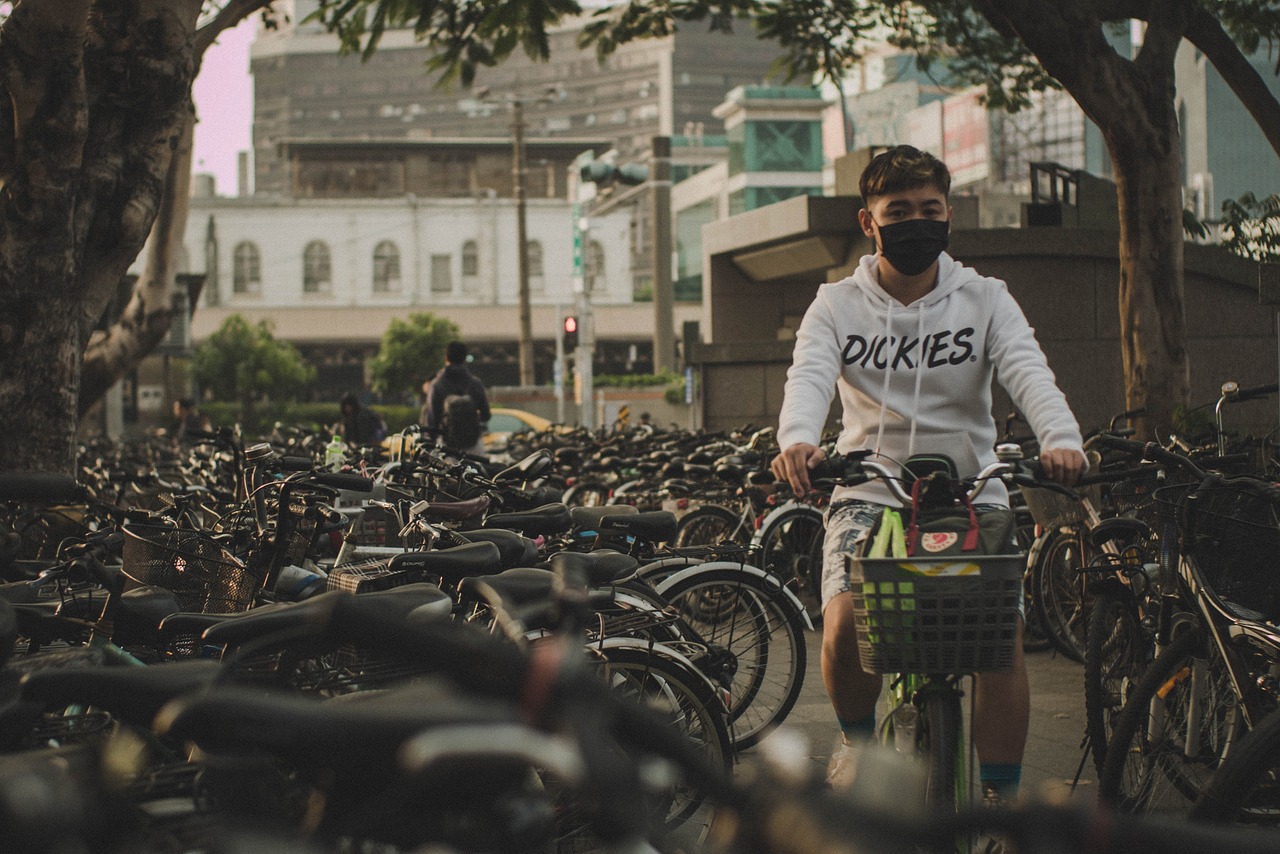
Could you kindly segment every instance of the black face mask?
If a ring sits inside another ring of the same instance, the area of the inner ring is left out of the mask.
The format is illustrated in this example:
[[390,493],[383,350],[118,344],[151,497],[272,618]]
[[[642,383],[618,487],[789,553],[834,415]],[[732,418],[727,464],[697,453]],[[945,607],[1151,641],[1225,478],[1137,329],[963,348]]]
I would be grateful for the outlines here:
[[913,219],[879,226],[882,254],[895,269],[904,276],[915,276],[927,270],[948,246],[949,220]]

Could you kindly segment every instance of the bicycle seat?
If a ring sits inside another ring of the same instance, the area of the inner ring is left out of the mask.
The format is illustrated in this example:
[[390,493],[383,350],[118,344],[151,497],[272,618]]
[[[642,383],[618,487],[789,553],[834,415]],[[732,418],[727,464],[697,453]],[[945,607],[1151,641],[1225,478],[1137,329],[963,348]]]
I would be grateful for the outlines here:
[[639,561],[635,558],[612,549],[597,549],[588,553],[574,552],[563,552],[552,555],[546,563],[553,571],[563,573],[571,566],[587,579],[588,586],[593,589],[608,586],[630,578],[640,566]]
[[574,527],[580,530],[593,530],[599,527],[602,520],[608,517],[624,515],[636,515],[640,511],[633,505],[622,504],[618,505],[607,505],[592,507],[576,507],[570,508],[570,515]]
[[540,568],[513,568],[491,576],[464,578],[459,585],[460,594],[468,598],[477,599],[499,607],[510,607],[545,601],[551,597],[554,584],[554,574],[548,570]]
[[491,542],[480,541],[445,549],[409,552],[397,555],[390,560],[389,569],[393,571],[415,570],[422,577],[431,576],[438,577],[447,582],[454,583],[467,576],[493,574],[503,569],[502,555],[498,546]]
[[609,516],[602,519],[599,526],[602,531],[618,531],[648,542],[661,542],[671,540],[675,534],[677,521],[675,515],[669,511],[658,510],[629,515]]
[[494,544],[499,550],[502,570],[520,566],[530,566],[538,562],[538,550],[534,541],[514,531],[495,528],[493,529],[476,529],[458,532],[459,537],[470,542],[488,542]]
[[429,502],[425,508],[419,514],[431,521],[461,521],[474,518],[484,513],[490,505],[491,499],[487,494],[470,499],[448,502]]
[[492,514],[485,519],[483,527],[490,528],[504,528],[518,531],[527,536],[551,535],[561,533],[571,528],[573,523],[568,507],[561,503],[551,503],[529,510],[508,513]]
[[211,684],[222,670],[222,663],[210,661],[190,661],[157,666],[135,667],[83,667],[48,669],[27,673],[21,680],[21,696],[23,700],[39,702],[52,709],[72,704],[101,707],[118,719],[142,726],[149,726],[160,708],[176,697],[202,689]]
[[1151,528],[1146,522],[1130,517],[1113,517],[1102,521],[1090,531],[1090,539],[1094,547],[1100,549],[1108,542],[1112,540],[1125,540],[1150,536],[1152,532]]

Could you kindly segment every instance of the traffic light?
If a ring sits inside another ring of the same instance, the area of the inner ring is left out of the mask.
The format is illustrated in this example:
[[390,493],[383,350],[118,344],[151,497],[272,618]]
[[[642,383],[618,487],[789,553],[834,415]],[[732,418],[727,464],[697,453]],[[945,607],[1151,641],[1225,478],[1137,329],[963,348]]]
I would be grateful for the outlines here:
[[592,160],[583,164],[580,168],[581,181],[603,185],[615,183],[627,185],[635,185],[643,183],[648,179],[648,168],[645,164],[632,163],[616,166],[603,160]]
[[576,316],[566,316],[563,321],[563,349],[567,352],[576,349],[578,345],[578,335],[579,331],[578,320]]

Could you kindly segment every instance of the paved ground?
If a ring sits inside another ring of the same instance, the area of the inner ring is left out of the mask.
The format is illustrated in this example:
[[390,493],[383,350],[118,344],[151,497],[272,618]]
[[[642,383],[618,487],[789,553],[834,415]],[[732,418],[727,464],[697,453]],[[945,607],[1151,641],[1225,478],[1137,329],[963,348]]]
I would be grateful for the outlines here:
[[[1087,762],[1074,795],[1069,787],[1080,765],[1084,727],[1083,671],[1081,665],[1051,652],[1028,654],[1032,707],[1029,736],[1023,771],[1023,790],[1057,800],[1062,797],[1094,797],[1096,777],[1092,762]],[[808,666],[802,693],[786,724],[808,738],[814,764],[824,768],[836,734],[836,725],[821,679],[819,668],[820,629],[807,637]]]

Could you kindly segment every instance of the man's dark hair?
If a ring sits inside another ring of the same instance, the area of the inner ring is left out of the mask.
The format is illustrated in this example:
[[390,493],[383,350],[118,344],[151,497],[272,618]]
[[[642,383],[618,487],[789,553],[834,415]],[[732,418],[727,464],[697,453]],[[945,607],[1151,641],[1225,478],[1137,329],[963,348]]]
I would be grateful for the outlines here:
[[864,203],[875,197],[931,185],[938,187],[944,196],[949,194],[951,179],[948,167],[939,159],[910,145],[900,145],[876,155],[869,163],[860,177],[859,186]]
[[468,353],[466,345],[460,341],[452,341],[447,345],[446,352],[446,361],[452,364],[465,363]]
[[189,410],[193,408],[194,404],[193,400],[190,398],[182,398],[178,399],[177,403],[180,408]]
[[340,409],[346,409],[349,405],[353,411],[359,409],[359,399],[355,394],[349,392],[342,397],[340,401]]

